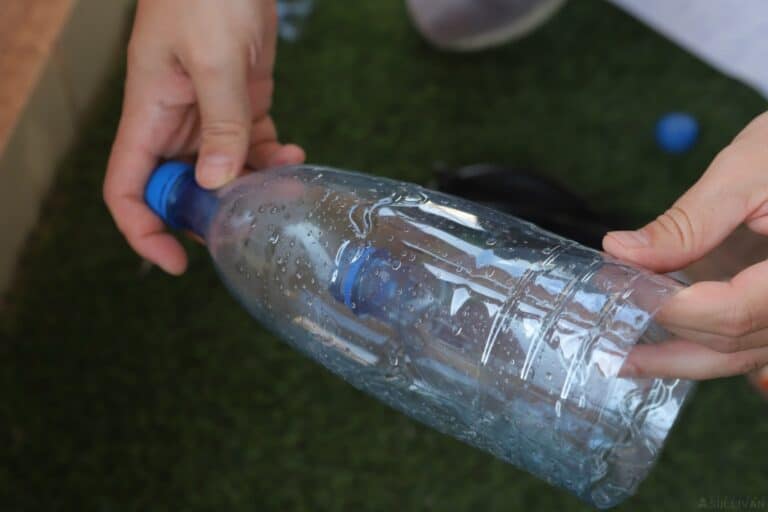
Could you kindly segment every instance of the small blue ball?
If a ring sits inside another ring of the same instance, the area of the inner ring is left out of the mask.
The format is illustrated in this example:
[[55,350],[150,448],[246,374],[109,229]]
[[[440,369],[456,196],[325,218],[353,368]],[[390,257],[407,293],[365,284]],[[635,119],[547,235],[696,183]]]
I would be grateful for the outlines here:
[[683,153],[691,149],[697,140],[699,129],[698,121],[690,114],[679,112],[672,112],[666,114],[660,118],[656,125],[655,133],[657,143],[666,153],[677,154]]

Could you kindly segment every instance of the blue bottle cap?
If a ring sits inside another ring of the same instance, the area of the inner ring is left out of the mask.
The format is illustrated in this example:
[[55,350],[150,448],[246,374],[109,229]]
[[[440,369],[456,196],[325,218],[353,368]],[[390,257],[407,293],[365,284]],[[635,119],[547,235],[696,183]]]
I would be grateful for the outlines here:
[[167,209],[169,201],[170,194],[174,189],[176,184],[182,179],[188,176],[194,176],[194,165],[177,161],[169,161],[160,165],[151,175],[145,189],[144,197],[145,201],[152,210],[168,224],[172,224],[169,218]]
[[680,154],[688,151],[693,147],[698,137],[699,131],[699,125],[695,117],[685,112],[670,112],[661,117],[656,124],[656,139],[658,144],[665,152],[673,154]]

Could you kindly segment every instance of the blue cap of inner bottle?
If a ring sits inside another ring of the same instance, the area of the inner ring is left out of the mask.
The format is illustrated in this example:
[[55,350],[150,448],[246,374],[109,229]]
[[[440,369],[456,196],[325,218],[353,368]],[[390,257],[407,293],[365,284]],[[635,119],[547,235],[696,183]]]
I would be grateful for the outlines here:
[[157,167],[150,177],[145,189],[144,200],[153,211],[167,224],[173,226],[168,214],[168,207],[170,195],[180,180],[190,176],[194,177],[194,166],[188,163],[176,161],[168,161]]

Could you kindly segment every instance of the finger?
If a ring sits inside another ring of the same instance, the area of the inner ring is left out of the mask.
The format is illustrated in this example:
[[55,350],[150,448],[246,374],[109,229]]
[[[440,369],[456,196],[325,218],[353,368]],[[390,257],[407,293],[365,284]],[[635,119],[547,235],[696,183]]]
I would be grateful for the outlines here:
[[668,210],[654,221],[637,231],[621,231],[608,233],[603,242],[605,250],[613,255],[659,272],[665,272],[681,268],[693,262],[721,243],[730,232],[760,209],[765,201],[765,186],[768,182],[764,170],[768,162],[768,150],[750,138],[743,138],[735,141],[719,154],[698,182],[692,187]]
[[694,342],[682,340],[676,340],[654,345],[637,345],[632,348],[619,376],[646,378],[652,377],[665,378],[679,378],[699,380],[745,374],[768,364],[768,347],[759,348],[732,353],[717,352]]
[[272,154],[269,165],[273,167],[292,165],[298,165],[304,163],[306,158],[305,151],[300,146],[293,144],[287,144],[282,146],[278,151]]
[[725,336],[735,340],[749,339],[748,336],[768,327],[768,260],[749,267],[727,282],[700,282],[680,291],[669,300],[659,313],[658,319],[662,324],[675,328],[680,328]]
[[247,161],[250,168],[257,169],[290,165],[296,165],[304,162],[305,156],[303,149],[296,145],[291,144],[287,145],[283,145],[278,142],[276,130],[270,117],[266,116],[254,123],[252,130],[252,140]]
[[174,237],[164,231],[164,224],[146,205],[143,198],[146,181],[157,163],[158,157],[152,145],[152,125],[158,114],[152,111],[154,107],[146,106],[135,109],[131,99],[127,97],[124,112],[113,147],[103,188],[104,199],[119,229],[124,235],[131,246],[138,254],[161,267],[165,271],[171,274],[178,275],[184,272],[187,264],[186,255],[182,247]]
[[234,178],[244,166],[249,145],[252,114],[248,88],[248,77],[249,63],[248,50],[219,44],[213,46],[217,51],[208,50],[182,62],[194,83],[201,117],[201,144],[196,172],[196,177],[201,186],[209,188],[217,188]]
[[676,327],[666,325],[667,329],[677,337],[700,344],[718,352],[729,353],[756,348],[768,345],[768,329],[764,329],[742,336],[731,336],[691,329]]

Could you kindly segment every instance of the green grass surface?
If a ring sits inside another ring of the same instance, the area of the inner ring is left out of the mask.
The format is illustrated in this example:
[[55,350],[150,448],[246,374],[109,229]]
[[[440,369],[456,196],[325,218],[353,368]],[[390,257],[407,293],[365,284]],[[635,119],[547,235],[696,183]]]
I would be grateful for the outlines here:
[[[117,76],[72,155],[64,162],[39,226],[24,253],[18,279],[0,311],[0,511],[289,510],[399,511],[580,510],[588,508],[568,495],[478,451],[417,424],[364,395],[297,354],[250,319],[220,285],[202,247],[193,247],[190,272],[178,280],[154,270],[146,276],[114,227],[100,198],[100,183],[119,112],[120,80]],[[550,24],[527,40],[486,53],[460,56],[434,52],[412,31],[399,0],[351,2],[322,1],[301,43],[279,49],[275,114],[284,137],[304,144],[312,161],[426,183],[435,161],[457,164],[491,161],[533,166],[577,189],[600,210],[642,222],[657,213],[695,180],[711,158],[766,103],[757,94],[725,78],[602,1],[572,1]],[[693,510],[724,497],[758,497],[768,495],[768,419],[765,405],[740,378],[703,384],[674,431],[655,471],[621,510]],[[682,157],[666,157],[653,145],[653,122],[663,111],[687,110],[699,117],[703,131],[696,149]]]

